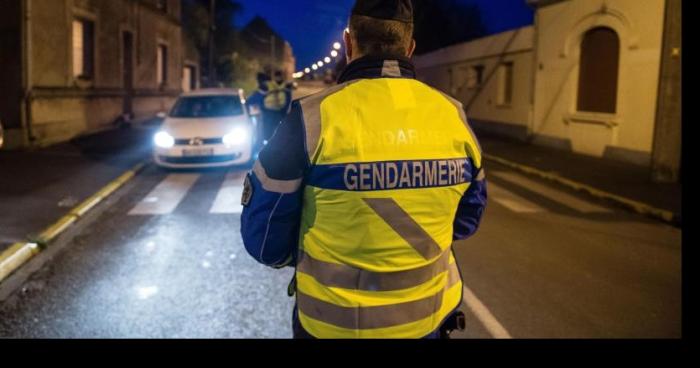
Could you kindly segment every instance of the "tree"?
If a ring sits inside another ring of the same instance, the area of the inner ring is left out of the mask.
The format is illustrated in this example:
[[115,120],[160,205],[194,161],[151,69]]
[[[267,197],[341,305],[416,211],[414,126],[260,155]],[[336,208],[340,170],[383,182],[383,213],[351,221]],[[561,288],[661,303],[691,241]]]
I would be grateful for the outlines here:
[[452,45],[472,40],[486,35],[486,28],[481,17],[481,13],[478,6],[459,0],[412,0],[414,5],[415,23],[415,37],[417,45],[416,54],[422,54]]
[[[214,26],[214,67],[218,81],[207,81],[207,85],[211,86],[221,83],[229,86],[233,79],[231,63],[232,55],[237,50],[237,31],[234,25],[235,18],[243,9],[241,4],[235,0],[216,0]],[[182,13],[183,28],[187,34],[193,41],[201,57],[202,63],[202,76],[209,76],[209,38],[211,30],[210,17],[210,0],[183,0]]]

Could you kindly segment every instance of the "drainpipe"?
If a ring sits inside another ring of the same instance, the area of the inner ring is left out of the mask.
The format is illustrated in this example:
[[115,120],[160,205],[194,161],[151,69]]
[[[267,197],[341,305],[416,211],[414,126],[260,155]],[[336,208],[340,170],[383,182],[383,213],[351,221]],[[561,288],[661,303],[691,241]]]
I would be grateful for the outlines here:
[[534,138],[535,118],[536,86],[537,82],[537,77],[539,69],[538,39],[539,35],[539,12],[536,3],[528,3],[529,6],[533,8],[534,12],[533,48],[533,55],[532,62],[533,60],[532,71],[531,91],[530,102],[531,104],[529,118],[527,129],[527,140]]
[[31,109],[32,87],[31,85],[32,81],[32,59],[31,55],[32,49],[31,25],[32,15],[32,0],[25,0],[22,2],[23,6],[23,13],[24,15],[22,31],[23,45],[22,53],[23,77],[23,97],[24,119],[23,124],[27,134],[27,142],[30,144],[36,140],[36,138],[33,133]]

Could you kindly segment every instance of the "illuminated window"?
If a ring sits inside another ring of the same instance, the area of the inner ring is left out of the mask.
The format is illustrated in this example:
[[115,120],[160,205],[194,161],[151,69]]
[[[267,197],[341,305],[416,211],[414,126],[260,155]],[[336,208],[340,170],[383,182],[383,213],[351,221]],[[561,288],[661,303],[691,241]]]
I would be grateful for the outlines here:
[[183,68],[182,89],[184,92],[188,92],[197,88],[196,68],[192,66],[187,66]]
[[578,111],[610,113],[615,113],[617,105],[618,78],[620,43],[619,38],[614,30],[604,27],[599,27],[589,30],[584,36],[581,45],[581,56],[580,60],[577,107]]
[[94,23],[86,20],[74,20],[72,26],[72,45],[73,67],[73,76],[77,78],[90,79],[93,77],[94,56]]

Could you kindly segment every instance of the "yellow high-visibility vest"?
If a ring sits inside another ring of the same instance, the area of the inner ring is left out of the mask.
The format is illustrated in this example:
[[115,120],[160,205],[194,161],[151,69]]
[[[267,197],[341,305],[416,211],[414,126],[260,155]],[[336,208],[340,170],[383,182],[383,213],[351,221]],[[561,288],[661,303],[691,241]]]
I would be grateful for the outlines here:
[[305,181],[296,278],[299,319],[305,330],[315,337],[328,338],[420,338],[436,330],[459,304],[462,297],[462,282],[452,251],[454,216],[461,198],[470,186],[472,167],[481,167],[481,155],[475,138],[468,126],[460,103],[414,79],[378,78],[356,80],[335,87],[323,93],[301,100],[311,169]]

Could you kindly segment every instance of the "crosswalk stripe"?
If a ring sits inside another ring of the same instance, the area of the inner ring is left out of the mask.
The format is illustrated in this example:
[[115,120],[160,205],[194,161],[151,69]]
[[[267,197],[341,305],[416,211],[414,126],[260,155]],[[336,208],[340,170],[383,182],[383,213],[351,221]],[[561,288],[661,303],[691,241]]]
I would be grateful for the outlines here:
[[526,199],[519,196],[501,187],[493,182],[489,182],[488,184],[489,199],[490,199],[498,203],[512,211],[518,213],[531,213],[546,212],[543,208]]
[[187,194],[190,189],[201,176],[198,174],[170,174],[162,181],[140,202],[129,212],[129,215],[163,215],[172,213]]
[[580,212],[587,213],[606,213],[611,212],[611,210],[588,202],[575,197],[569,194],[549,187],[519,175],[508,172],[502,172],[491,172],[490,175],[515,185],[526,188],[565,206]]
[[243,172],[230,172],[226,177],[209,212],[215,214],[241,214],[243,208],[241,204],[241,200],[243,188],[243,184],[246,174]]

